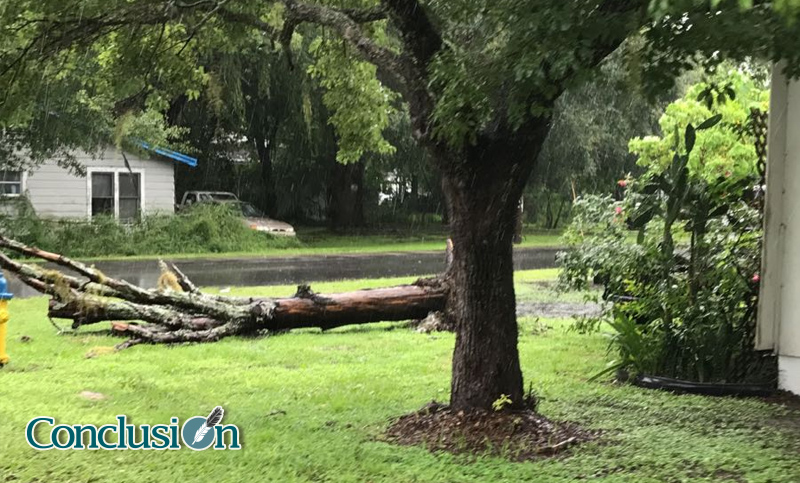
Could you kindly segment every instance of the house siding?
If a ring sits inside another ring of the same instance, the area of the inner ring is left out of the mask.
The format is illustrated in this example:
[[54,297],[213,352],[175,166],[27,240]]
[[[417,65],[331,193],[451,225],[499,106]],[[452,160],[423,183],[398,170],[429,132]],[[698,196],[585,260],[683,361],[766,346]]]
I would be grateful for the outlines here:
[[779,387],[784,390],[800,395],[800,358],[788,356],[779,356],[778,360],[779,370]]
[[797,295],[800,290],[800,224],[800,166],[800,101],[800,82],[788,80],[783,73],[783,64],[773,67],[770,106],[765,223],[756,345],[757,349],[772,350],[778,355],[779,387],[800,394],[800,299]]
[[[89,204],[88,177],[77,177],[55,163],[47,161],[35,170],[28,173],[24,189],[34,209],[39,216],[63,218],[88,218]],[[166,213],[173,213],[175,200],[174,166],[172,162],[159,159],[145,159],[126,153],[131,169],[142,173],[143,185],[144,210],[145,214]],[[110,148],[95,158],[88,154],[82,153],[77,155],[79,162],[89,170],[100,171],[107,169],[112,171],[127,170],[121,152]]]

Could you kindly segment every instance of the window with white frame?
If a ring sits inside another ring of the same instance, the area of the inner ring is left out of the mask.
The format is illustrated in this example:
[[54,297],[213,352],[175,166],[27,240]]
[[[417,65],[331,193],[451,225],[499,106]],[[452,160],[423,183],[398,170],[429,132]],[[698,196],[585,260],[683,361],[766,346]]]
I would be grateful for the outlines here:
[[115,173],[95,172],[91,174],[91,216],[106,215],[115,216]]
[[16,170],[0,170],[0,195],[5,196],[17,196],[21,194],[23,190],[23,175],[22,171]]
[[141,213],[142,203],[142,173],[123,171],[93,171],[89,173],[90,179],[89,185],[91,202],[90,211],[90,216],[93,217],[102,215],[113,216],[123,222],[129,223],[138,220]]
[[141,200],[141,177],[139,173],[118,173],[118,197],[119,201],[118,218],[124,222],[132,222],[138,220],[140,214]]

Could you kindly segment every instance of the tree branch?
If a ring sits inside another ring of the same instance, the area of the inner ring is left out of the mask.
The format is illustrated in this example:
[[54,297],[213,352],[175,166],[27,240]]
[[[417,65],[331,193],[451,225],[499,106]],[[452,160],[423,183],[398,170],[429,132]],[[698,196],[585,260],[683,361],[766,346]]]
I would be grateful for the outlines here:
[[[203,295],[182,293],[166,293],[142,288],[126,281],[108,277],[99,270],[59,254],[49,252],[28,246],[0,235],[0,247],[8,248],[28,256],[36,257],[70,269],[89,279],[89,281],[112,290],[115,297],[132,302],[137,302],[151,304],[172,305],[221,319],[234,315],[229,306],[214,298]],[[13,265],[7,265],[8,258],[4,256],[0,258],[0,264],[5,268],[12,269]],[[237,309],[241,314],[247,311],[247,307],[241,307]],[[67,281],[70,277],[65,276]]]
[[199,294],[200,292],[199,288],[173,263],[168,264],[168,268],[175,273],[179,284],[184,291],[188,293],[194,293]]
[[410,59],[401,54],[397,54],[386,48],[379,45],[364,32],[356,20],[343,11],[328,7],[298,2],[294,0],[282,0],[286,7],[285,20],[293,28],[301,23],[307,22],[331,28],[355,48],[364,59],[377,67],[383,76],[388,76],[396,81],[396,85],[400,85],[406,90],[415,78],[413,64]]
[[38,18],[35,22],[27,21],[22,22],[25,26],[36,25],[38,30],[24,47],[17,49],[12,53],[0,58],[0,78],[16,66],[24,62],[46,57],[66,48],[78,45],[87,45],[107,34],[126,26],[160,25],[181,16],[177,9],[170,9],[168,4],[162,9],[157,9],[153,4],[134,4],[129,7],[93,17]]
[[378,6],[368,9],[342,8],[338,10],[352,19],[356,22],[361,23],[366,23],[381,20],[387,18],[387,10],[382,6]]
[[162,326],[171,329],[185,329],[198,330],[211,328],[223,325],[225,323],[216,319],[179,312],[169,307],[139,304],[125,301],[113,301],[83,296],[65,303],[51,300],[48,310],[49,317],[69,319],[73,320],[73,329],[86,325],[112,320],[117,321],[135,321],[139,320]]
[[441,37],[424,10],[417,0],[382,0],[382,4],[388,12],[393,25],[399,30],[402,40],[418,66],[424,73],[432,59],[441,49],[443,44]]
[[582,41],[593,45],[590,54],[582,63],[575,64],[558,77],[552,76],[549,71],[549,66],[545,66],[545,75],[552,85],[557,86],[555,98],[547,100],[552,102],[568,87],[568,83],[581,71],[595,68],[619,47],[631,34],[644,26],[645,22],[648,3],[646,0],[604,0],[592,14],[596,23],[607,27],[600,38],[587,38]]
[[298,22],[294,19],[288,16],[284,21],[284,25],[280,34],[278,40],[283,49],[283,51],[290,69],[294,69],[294,64],[291,49],[291,40]]
[[275,37],[277,33],[275,29],[270,25],[257,17],[250,15],[232,11],[224,8],[219,8],[217,11],[217,16],[228,22],[250,26],[271,36],[271,37]]

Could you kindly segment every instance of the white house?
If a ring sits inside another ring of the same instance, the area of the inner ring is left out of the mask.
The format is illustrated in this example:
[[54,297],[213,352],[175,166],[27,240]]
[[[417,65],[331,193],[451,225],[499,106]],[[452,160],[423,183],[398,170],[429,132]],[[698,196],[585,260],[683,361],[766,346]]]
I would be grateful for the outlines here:
[[84,153],[77,154],[78,161],[86,167],[86,177],[78,177],[53,162],[47,161],[30,171],[0,171],[0,191],[5,199],[24,196],[29,200],[37,215],[44,217],[86,219],[99,215],[111,215],[123,222],[134,220],[142,214],[173,213],[175,204],[174,162],[181,162],[194,166],[197,160],[165,149],[153,149],[154,154],[148,158],[125,152],[125,158],[118,149],[110,148],[95,157]]
[[762,350],[772,350],[777,353],[779,366],[779,387],[800,395],[800,82],[787,80],[781,65],[775,65],[773,69],[769,118],[765,227],[756,348]]

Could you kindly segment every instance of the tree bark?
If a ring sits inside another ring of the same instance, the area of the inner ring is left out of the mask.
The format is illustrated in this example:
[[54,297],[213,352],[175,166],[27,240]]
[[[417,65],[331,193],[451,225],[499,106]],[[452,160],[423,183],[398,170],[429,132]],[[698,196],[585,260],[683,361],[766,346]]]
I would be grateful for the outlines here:
[[448,202],[453,250],[453,262],[448,271],[451,289],[449,293],[447,313],[456,329],[456,341],[453,358],[450,406],[456,409],[489,408],[503,394],[512,400],[511,407],[521,407],[523,403],[523,382],[517,346],[518,331],[513,276],[512,242],[514,234],[518,201],[549,127],[548,119],[539,119],[517,131],[491,138],[481,138],[459,162],[449,164],[458,168],[443,171],[443,189]]
[[259,158],[263,193],[262,209],[269,217],[275,217],[277,209],[277,193],[274,176],[273,157],[275,139],[277,132],[277,127],[268,130],[271,132],[265,137],[259,136],[255,138],[257,153]]
[[[250,327],[251,331],[265,330],[276,331],[314,327],[326,330],[347,325],[356,325],[384,321],[399,321],[425,318],[430,312],[443,310],[445,302],[445,287],[434,282],[422,282],[417,284],[323,295],[310,292],[309,286],[300,286],[297,294],[291,297],[273,299],[259,298],[239,300],[231,298],[233,305],[241,303],[248,307],[255,307],[266,304],[274,306],[270,317],[262,320]],[[161,306],[142,306],[113,302],[98,302],[88,310],[86,300],[75,299],[65,303],[51,300],[48,310],[48,317],[73,320],[73,328],[106,321],[136,321],[141,320],[166,326],[168,320],[176,327],[195,330],[204,330],[222,326],[224,322],[202,315],[183,314]]]
[[344,164],[336,162],[332,167],[328,197],[328,221],[333,229],[343,229],[363,226],[365,221],[364,216],[364,182],[365,166],[363,162]]

